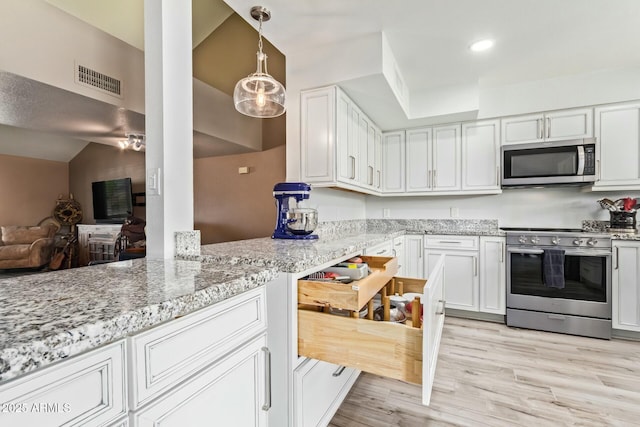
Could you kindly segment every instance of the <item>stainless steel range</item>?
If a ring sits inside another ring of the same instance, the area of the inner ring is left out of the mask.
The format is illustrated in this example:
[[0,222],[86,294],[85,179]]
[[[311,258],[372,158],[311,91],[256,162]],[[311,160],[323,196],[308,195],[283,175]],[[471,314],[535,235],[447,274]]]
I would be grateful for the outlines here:
[[506,233],[507,265],[507,324],[511,326],[609,339],[611,335],[611,238],[608,234],[588,233],[574,229],[529,229],[503,228]]

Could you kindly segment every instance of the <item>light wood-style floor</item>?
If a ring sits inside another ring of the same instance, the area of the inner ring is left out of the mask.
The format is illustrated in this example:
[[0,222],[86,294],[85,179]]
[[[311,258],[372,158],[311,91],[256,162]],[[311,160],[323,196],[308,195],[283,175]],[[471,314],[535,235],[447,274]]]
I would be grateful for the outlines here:
[[445,322],[430,407],[422,407],[420,386],[363,373],[332,420],[330,427],[346,427],[491,426],[640,426],[640,342],[616,339],[611,341],[511,328],[501,324],[448,317]]

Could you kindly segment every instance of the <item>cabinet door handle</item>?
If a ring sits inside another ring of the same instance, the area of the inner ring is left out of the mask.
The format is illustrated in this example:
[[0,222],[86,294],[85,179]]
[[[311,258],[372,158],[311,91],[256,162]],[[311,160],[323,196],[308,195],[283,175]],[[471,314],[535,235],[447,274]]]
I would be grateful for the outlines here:
[[433,188],[435,189],[437,186],[437,170],[434,169],[433,172]]
[[543,119],[538,119],[537,121],[539,130],[538,128],[539,139],[543,139],[543,130],[544,132],[543,125]]
[[431,185],[431,172],[429,169],[427,172],[427,187],[428,189]]
[[619,247],[616,246],[615,249],[615,269],[618,270],[619,268]]
[[397,252],[395,248],[393,249],[392,250],[393,256],[395,257],[397,256]]
[[345,366],[340,366],[336,371],[332,373],[333,378],[334,377],[338,377],[341,376],[345,369]]
[[446,300],[439,300],[439,304],[440,302],[442,305],[442,310],[435,313],[437,315],[443,315],[445,314],[445,310]]
[[351,161],[351,174],[349,179],[355,179],[356,175],[355,166],[355,157],[350,155],[349,157]]
[[374,184],[374,171],[372,166],[368,166],[368,184],[373,186]]
[[265,356],[265,403],[262,407],[262,410],[267,411],[271,408],[272,404],[271,393],[271,353],[267,347],[262,347],[262,351],[264,352]]
[[504,263],[505,259],[505,255],[504,253],[505,249],[505,245],[502,245],[501,243],[500,254],[500,263]]
[[549,138],[550,138],[550,132],[551,120],[552,119],[548,118],[546,120],[546,137]]
[[500,176],[500,166],[496,166],[496,185],[500,186],[501,181]]
[[600,180],[600,159],[596,160],[596,180]]
[[473,258],[473,262],[474,276],[478,276],[478,271],[477,258],[475,255]]

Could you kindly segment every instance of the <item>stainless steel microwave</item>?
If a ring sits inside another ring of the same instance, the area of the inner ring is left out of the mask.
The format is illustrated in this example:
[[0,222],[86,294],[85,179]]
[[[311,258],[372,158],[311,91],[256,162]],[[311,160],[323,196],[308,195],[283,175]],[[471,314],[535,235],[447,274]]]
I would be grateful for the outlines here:
[[586,184],[596,182],[596,142],[595,138],[585,139],[506,145],[501,148],[502,162],[502,187],[537,186],[576,184]]

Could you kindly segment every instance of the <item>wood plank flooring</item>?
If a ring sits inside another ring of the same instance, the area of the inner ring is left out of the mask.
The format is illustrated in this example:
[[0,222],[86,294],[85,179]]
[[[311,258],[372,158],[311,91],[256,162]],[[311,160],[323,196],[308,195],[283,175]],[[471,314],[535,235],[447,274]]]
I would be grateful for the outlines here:
[[329,427],[346,427],[503,426],[640,426],[640,342],[615,339],[611,341],[511,328],[501,324],[449,317],[445,322],[430,407],[421,406],[421,386],[364,373],[360,377],[330,423]]

